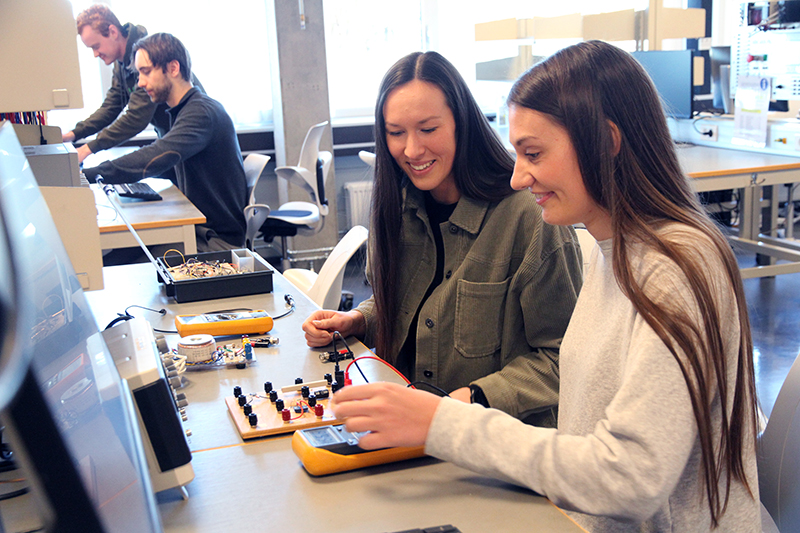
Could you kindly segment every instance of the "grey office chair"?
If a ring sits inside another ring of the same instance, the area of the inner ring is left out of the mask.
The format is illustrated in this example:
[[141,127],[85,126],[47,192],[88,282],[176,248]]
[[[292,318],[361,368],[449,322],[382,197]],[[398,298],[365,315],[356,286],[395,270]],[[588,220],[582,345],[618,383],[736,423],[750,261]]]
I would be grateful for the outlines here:
[[[800,408],[800,358],[796,358],[780,390],[767,425],[758,442],[758,455],[759,487],[763,514],[765,508],[779,530],[785,532],[800,531]],[[762,525],[765,521],[766,517],[762,517]],[[764,531],[769,530],[766,524]]]
[[326,260],[318,274],[309,270],[292,268],[284,271],[283,275],[319,306],[324,309],[339,310],[342,297],[342,286],[345,268],[349,260],[366,241],[368,237],[368,230],[362,226],[357,225],[350,229],[335,247]]
[[262,225],[266,220],[270,213],[270,207],[265,204],[260,204],[256,203],[255,194],[257,184],[262,173],[270,159],[270,156],[254,153],[250,153],[244,160],[244,166],[247,184],[248,196],[248,203],[244,209],[244,214],[247,225],[245,246],[250,250],[254,250],[254,243],[256,236]]
[[275,171],[277,176],[305,190],[311,197],[312,202],[298,201],[291,201],[281,205],[278,210],[273,210],[261,228],[265,240],[271,241],[276,236],[281,237],[283,269],[289,268],[290,260],[286,237],[297,235],[313,235],[321,230],[329,211],[325,188],[332,160],[332,153],[325,151],[319,152],[319,144],[328,121],[311,126],[306,136],[302,147],[298,164],[294,166],[277,167]]

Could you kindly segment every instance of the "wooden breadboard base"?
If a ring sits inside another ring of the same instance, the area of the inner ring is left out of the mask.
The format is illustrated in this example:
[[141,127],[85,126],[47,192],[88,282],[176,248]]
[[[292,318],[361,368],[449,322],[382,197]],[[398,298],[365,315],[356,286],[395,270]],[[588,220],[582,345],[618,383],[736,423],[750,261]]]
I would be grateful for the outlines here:
[[[306,409],[306,403],[301,406],[301,413],[295,412],[294,406],[305,400],[299,391],[282,392],[278,388],[278,398],[283,400],[285,407],[289,409],[292,420],[284,422],[281,413],[276,408],[275,403],[270,401],[263,393],[246,395],[253,412],[257,415],[257,426],[251,426],[248,417],[244,413],[243,407],[239,406],[237,397],[232,396],[226,397],[225,401],[229,412],[242,438],[248,439],[293,432],[297,430],[333,424],[338,421],[328,409],[329,399],[318,400],[317,403],[323,406],[324,411],[322,417],[317,417],[312,409]],[[313,388],[312,391],[326,389],[330,398],[332,394],[330,386]]]

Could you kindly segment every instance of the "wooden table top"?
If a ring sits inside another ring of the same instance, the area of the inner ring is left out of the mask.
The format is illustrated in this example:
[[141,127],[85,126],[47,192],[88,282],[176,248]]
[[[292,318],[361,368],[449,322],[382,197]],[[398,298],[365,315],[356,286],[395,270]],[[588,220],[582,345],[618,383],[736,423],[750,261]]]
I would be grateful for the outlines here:
[[[143,182],[148,184],[162,196],[162,201],[147,201],[123,199],[120,203],[125,217],[136,229],[147,229],[180,226],[194,224],[204,224],[206,220],[205,216],[195,207],[181,191],[168,180],[156,178],[146,178]],[[93,185],[93,189],[98,213],[97,217],[100,233],[108,233],[127,230],[125,223],[110,204],[110,200],[100,188]]]

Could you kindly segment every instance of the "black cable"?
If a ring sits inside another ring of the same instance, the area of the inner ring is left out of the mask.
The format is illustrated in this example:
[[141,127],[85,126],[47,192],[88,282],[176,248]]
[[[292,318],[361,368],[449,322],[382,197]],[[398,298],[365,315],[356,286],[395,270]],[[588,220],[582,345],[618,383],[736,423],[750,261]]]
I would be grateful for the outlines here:
[[158,310],[138,305],[131,305],[124,309],[124,314],[128,315],[131,314],[127,311],[131,308],[139,308],[144,310],[153,312],[157,313],[161,315],[166,315],[167,311],[165,308]]
[[408,384],[407,387],[415,387],[418,385],[423,385],[431,389],[440,393],[442,397],[447,397],[451,396],[444,390],[430,383],[423,381],[415,381]]
[[18,490],[6,493],[0,494],[0,501],[8,500],[25,494],[29,492],[29,487],[24,487]]
[[105,330],[109,329],[117,324],[117,323],[133,319],[134,318],[132,315],[126,314],[119,314],[118,312],[118,316],[114,319],[104,328]]
[[702,131],[698,128],[697,123],[698,122],[705,119],[709,119],[711,117],[704,116],[700,116],[692,121],[692,126],[696,132],[703,136],[713,137],[713,127],[705,131]]
[[272,318],[275,320],[285,317],[294,312],[296,307],[293,297],[289,294],[284,294],[284,298],[287,304],[290,305],[290,309],[284,313]]
[[[352,351],[349,346],[345,339],[339,331],[334,331],[332,336],[333,342],[333,350],[336,354],[336,337],[338,336],[339,338],[345,346],[346,350],[352,354]],[[361,375],[365,383],[369,383],[369,381],[360,367],[356,358],[354,356],[353,362]]]

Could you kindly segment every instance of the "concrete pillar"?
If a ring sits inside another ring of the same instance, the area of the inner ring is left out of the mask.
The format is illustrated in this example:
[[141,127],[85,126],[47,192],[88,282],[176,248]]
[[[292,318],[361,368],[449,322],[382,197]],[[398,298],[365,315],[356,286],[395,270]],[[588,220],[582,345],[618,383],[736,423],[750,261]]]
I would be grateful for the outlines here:
[[[272,0],[267,7],[271,74],[275,130],[276,166],[297,165],[304,138],[310,126],[326,120],[330,122],[330,113],[322,0]],[[299,236],[289,239],[289,250],[304,250],[334,246],[338,240],[338,231],[334,168],[333,163],[327,180],[326,195],[330,208],[321,232],[313,236]],[[307,193],[293,186],[289,186],[281,180],[278,187],[280,201],[309,201]],[[333,152],[332,135],[330,125],[321,139],[320,149]],[[254,64],[254,68],[268,68]]]

